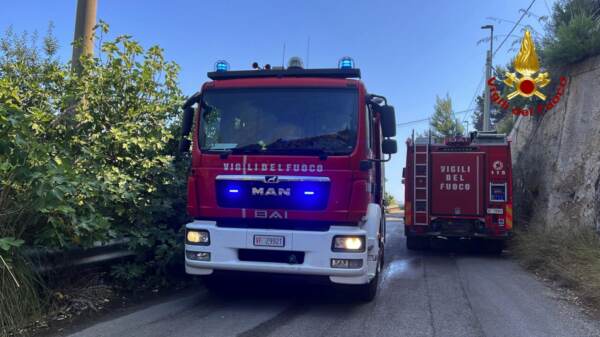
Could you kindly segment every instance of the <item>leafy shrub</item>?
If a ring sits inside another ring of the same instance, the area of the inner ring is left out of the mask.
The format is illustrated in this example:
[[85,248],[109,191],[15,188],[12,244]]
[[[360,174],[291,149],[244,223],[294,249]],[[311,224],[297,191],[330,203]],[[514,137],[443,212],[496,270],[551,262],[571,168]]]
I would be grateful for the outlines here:
[[[185,220],[185,177],[187,163],[182,159],[174,161],[180,104],[183,99],[177,84],[178,65],[165,60],[162,49],[156,46],[145,49],[129,36],[119,36],[98,46],[100,53],[93,57],[81,57],[81,73],[72,72],[69,64],[60,62],[55,55],[58,45],[51,33],[44,39],[42,47],[26,34],[18,35],[9,30],[0,40],[0,249],[0,256],[8,261],[0,279],[2,291],[11,287],[13,281],[5,276],[11,262],[14,270],[23,269],[15,278],[24,280],[33,277],[26,263],[18,263],[22,246],[70,247],[75,246],[89,247],[92,243],[125,236],[131,237],[132,247],[140,253],[138,269],[160,275],[176,253],[180,251],[178,236],[180,226]],[[99,32],[108,33],[108,25],[101,23]]]
[[543,43],[542,55],[545,64],[554,67],[558,67],[580,61],[588,57],[600,54],[600,1],[596,0],[570,0],[556,3],[553,10],[553,16],[548,28],[548,33]]

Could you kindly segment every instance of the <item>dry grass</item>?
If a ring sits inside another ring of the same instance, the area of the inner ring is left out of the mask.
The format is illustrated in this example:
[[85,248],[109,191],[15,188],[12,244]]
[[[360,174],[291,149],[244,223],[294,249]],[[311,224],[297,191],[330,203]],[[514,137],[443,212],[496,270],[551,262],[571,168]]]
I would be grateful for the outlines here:
[[6,266],[0,266],[0,336],[7,336],[12,332],[40,317],[41,309],[42,306],[38,295],[39,285],[39,279],[31,272],[31,268],[24,260],[17,257],[13,257],[10,264],[12,275],[8,272]]
[[555,281],[561,286],[574,291],[583,302],[600,312],[600,235],[591,228],[586,228],[558,226],[548,228],[542,228],[532,227],[525,231],[518,232],[513,243],[512,249],[527,268],[546,278]]

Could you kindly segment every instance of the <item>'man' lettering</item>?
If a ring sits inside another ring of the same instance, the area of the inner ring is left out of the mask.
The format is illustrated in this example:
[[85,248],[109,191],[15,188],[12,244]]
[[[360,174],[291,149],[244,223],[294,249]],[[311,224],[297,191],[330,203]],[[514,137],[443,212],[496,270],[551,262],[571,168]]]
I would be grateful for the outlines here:
[[266,189],[262,187],[253,187],[251,193],[254,196],[291,196],[291,188],[275,188],[271,187]]

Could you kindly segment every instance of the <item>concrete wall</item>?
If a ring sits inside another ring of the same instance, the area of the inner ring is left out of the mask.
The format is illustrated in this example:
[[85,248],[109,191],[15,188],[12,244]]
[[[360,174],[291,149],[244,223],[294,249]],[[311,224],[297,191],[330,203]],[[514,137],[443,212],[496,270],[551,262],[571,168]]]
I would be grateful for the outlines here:
[[[514,200],[515,218],[521,220],[519,224],[546,225],[592,226],[600,230],[600,57],[595,57],[561,70],[559,75],[567,76],[569,80],[565,94],[558,105],[543,116],[519,117],[511,134],[514,177]],[[550,99],[555,92],[546,92]]]

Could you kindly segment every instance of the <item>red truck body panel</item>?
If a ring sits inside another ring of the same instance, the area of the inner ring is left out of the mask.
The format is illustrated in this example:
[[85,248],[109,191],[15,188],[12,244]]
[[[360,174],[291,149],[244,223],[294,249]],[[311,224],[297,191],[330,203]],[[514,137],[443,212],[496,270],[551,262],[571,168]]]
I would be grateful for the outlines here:
[[407,155],[406,166],[403,172],[403,181],[405,185],[405,235],[414,235],[506,238],[512,233],[512,175],[510,149],[510,143],[503,135],[489,134],[473,135],[471,139],[464,138],[447,140],[443,143],[434,143],[425,138],[407,140]]
[[[225,160],[218,154],[201,152],[198,143],[198,135],[199,121],[197,120],[193,131],[191,172],[188,182],[188,212],[193,218],[212,219],[228,218],[233,219],[279,219],[323,221],[358,223],[365,214],[367,206],[370,202],[382,203],[375,199],[370,185],[375,183],[375,178],[372,173],[360,169],[360,161],[369,158],[381,158],[382,154],[369,150],[366,141],[365,113],[366,89],[361,81],[349,79],[313,78],[290,78],[256,78],[213,81],[204,84],[201,90],[269,87],[267,88],[293,88],[298,87],[321,88],[351,88],[357,90],[358,108],[358,132],[356,145],[351,154],[338,156],[332,155],[323,161],[317,156],[295,155],[247,155],[231,154]],[[215,181],[218,175],[263,175],[316,176],[330,178],[330,186],[327,207],[321,210],[294,210],[282,208],[254,209],[250,208],[220,207],[217,202]],[[377,129],[375,137],[382,137]]]
[[432,201],[431,206],[431,216],[447,216],[458,215],[479,216],[483,215],[483,181],[484,153],[461,153],[441,152],[431,154],[431,175],[432,179],[431,192]]

